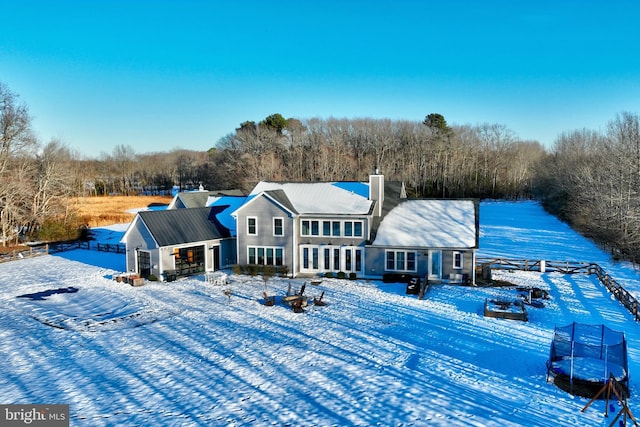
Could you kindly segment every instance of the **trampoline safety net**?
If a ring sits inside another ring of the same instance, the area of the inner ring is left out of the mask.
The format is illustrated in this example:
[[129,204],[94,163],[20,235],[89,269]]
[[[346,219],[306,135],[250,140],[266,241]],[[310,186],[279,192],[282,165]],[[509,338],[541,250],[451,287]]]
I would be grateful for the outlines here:
[[574,323],[566,326],[555,328],[554,335],[550,350],[550,356],[547,362],[547,379],[552,378],[559,387],[571,393],[589,397],[596,394],[599,389],[608,381],[611,375],[628,390],[628,375],[627,348],[624,333],[613,330],[603,325],[593,325]]

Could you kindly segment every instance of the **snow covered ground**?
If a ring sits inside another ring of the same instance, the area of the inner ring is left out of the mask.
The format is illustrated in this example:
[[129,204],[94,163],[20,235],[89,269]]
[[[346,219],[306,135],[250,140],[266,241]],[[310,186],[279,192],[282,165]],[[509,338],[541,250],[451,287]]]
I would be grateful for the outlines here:
[[[0,359],[0,403],[69,403],[72,425],[87,426],[351,426],[495,426],[608,425],[612,419],[603,417],[604,403],[599,401],[582,414],[588,399],[574,397],[546,382],[546,366],[554,327],[579,322],[604,325],[627,334],[631,380],[630,410],[640,412],[639,390],[633,378],[640,365],[640,327],[592,276],[494,272],[494,277],[547,290],[551,296],[544,308],[529,308],[529,323],[482,317],[485,298],[514,297],[514,290],[433,285],[423,301],[405,294],[405,285],[359,280],[324,279],[319,285],[306,285],[308,297],[323,295],[326,306],[311,306],[298,315],[280,301],[290,285],[298,289],[305,281],[273,278],[266,284],[268,294],[276,295],[275,307],[264,306],[262,296],[265,285],[260,277],[230,276],[228,286],[213,286],[201,278],[133,287],[111,279],[125,268],[123,255],[78,250],[70,252],[0,264]],[[481,207],[481,255],[536,259],[597,261],[627,285],[633,286],[639,273],[627,264],[616,263],[532,202],[482,202]],[[125,230],[121,225],[98,230],[98,239],[114,244]]]

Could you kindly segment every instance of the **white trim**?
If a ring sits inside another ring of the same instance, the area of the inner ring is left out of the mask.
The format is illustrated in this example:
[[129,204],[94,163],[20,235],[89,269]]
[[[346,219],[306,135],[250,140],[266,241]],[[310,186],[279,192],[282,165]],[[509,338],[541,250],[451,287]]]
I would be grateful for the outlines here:
[[[277,267],[286,265],[285,260],[285,247],[281,246],[271,246],[251,245],[246,246],[247,264],[260,265],[272,265]],[[282,264],[276,264],[276,251],[281,249],[282,253]],[[273,259],[273,263],[267,263],[267,250],[274,250],[272,255]],[[255,263],[250,263],[250,255],[249,253],[250,249],[255,249]],[[258,264],[258,252],[261,248],[264,252],[263,253],[263,262]]]
[[[284,217],[274,217],[272,218],[273,236],[276,237],[283,237],[285,236],[284,221]],[[280,225],[281,230],[281,234],[276,234],[276,223],[275,225],[276,220],[280,220],[281,222],[281,227]]]
[[[337,272],[354,273],[358,275],[363,275],[366,268],[365,261],[365,248],[361,246],[320,245],[306,244],[299,246],[298,250],[301,261],[299,271],[303,273]],[[317,268],[313,268],[312,261],[313,248],[318,250],[318,263]],[[304,268],[304,249],[310,250],[309,255],[309,267]],[[347,270],[347,251],[351,251],[351,268]],[[329,250],[329,265],[326,266],[324,254],[326,250]],[[357,253],[360,252],[360,270],[357,269]],[[338,251],[338,266],[335,265],[335,251]]]
[[[386,249],[384,257],[384,271],[403,272],[418,272],[418,250],[406,250],[390,249]],[[403,268],[397,268],[398,261],[397,256],[399,254],[403,254],[404,258],[403,263]],[[393,252],[393,268],[390,269],[388,266],[388,255]],[[413,254],[414,269],[408,269],[409,259],[409,254]]]
[[[462,269],[464,265],[464,256],[463,252],[457,251],[453,251],[452,254],[452,265],[453,269]],[[459,256],[460,264],[456,263],[456,257]]]
[[[258,236],[258,217],[256,216],[247,216],[246,219],[246,232],[247,236]],[[252,218],[255,222],[254,223],[255,232],[253,233],[250,232],[250,226],[249,222]]]
[[[431,280],[440,280],[442,277],[442,250],[436,249],[438,250],[428,250],[428,278]],[[433,258],[434,254],[438,254],[438,274],[433,274],[432,268]]]
[[[365,238],[365,220],[360,218],[356,219],[346,219],[324,218],[319,218],[312,217],[308,218],[301,218],[300,221],[301,224],[300,237],[313,237],[336,238]],[[351,223],[352,235],[345,235],[345,223]],[[308,222],[308,234],[302,234],[302,225],[304,222]],[[312,225],[314,222],[318,222],[318,234],[312,234]],[[324,223],[329,221],[330,227],[329,234],[324,234]],[[355,235],[355,224],[360,222],[360,235]],[[339,223],[339,235],[334,234],[334,223]]]

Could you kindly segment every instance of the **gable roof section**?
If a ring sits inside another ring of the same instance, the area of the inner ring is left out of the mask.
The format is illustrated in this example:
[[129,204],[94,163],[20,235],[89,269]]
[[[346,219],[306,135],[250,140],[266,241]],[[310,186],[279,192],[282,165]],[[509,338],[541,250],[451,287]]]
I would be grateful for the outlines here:
[[159,246],[169,246],[194,242],[213,240],[231,236],[229,230],[221,224],[215,216],[223,210],[225,210],[221,207],[204,207],[202,208],[179,209],[159,211],[147,211],[139,212],[139,217],[148,229]]
[[216,190],[214,191],[203,191],[181,192],[177,194],[169,205],[168,209],[183,208],[190,208],[203,207],[207,206],[208,197],[223,196],[243,196],[243,193],[239,190]]
[[[360,183],[358,192],[343,188],[346,183],[337,186],[335,182],[290,183],[266,182],[262,181],[256,185],[250,195],[254,196],[264,192],[270,196],[276,201],[294,213],[309,215],[315,214],[346,215],[364,215],[369,214],[374,203],[368,199],[367,195],[362,196],[362,185],[369,187],[365,184]],[[273,192],[278,190],[282,192]]]
[[448,248],[477,248],[478,238],[477,203],[472,200],[419,200],[402,200],[383,218],[372,246],[401,247]]

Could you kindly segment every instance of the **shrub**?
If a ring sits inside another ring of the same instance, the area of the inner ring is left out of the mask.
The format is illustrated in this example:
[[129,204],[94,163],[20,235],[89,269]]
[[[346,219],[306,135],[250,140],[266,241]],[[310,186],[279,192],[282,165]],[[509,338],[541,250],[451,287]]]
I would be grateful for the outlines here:
[[276,270],[278,275],[281,277],[286,277],[288,274],[289,270],[288,266],[284,265],[280,266],[278,266]]
[[272,277],[275,275],[275,266],[271,265],[266,265],[262,268],[262,272],[263,280],[266,282]]
[[52,219],[46,220],[41,226],[37,232],[37,238],[41,240],[48,241],[76,240],[80,235],[80,225],[75,218],[70,218],[68,221]]
[[325,274],[325,278],[333,278],[333,272],[326,272]]
[[241,265],[237,264],[234,264],[231,268],[232,272],[237,275],[239,275],[243,273],[243,269]]
[[355,272],[350,272],[349,274],[349,278],[350,280],[354,280],[358,277],[357,276]]
[[148,276],[148,280],[151,281],[158,281],[158,279],[155,275],[151,274]]
[[254,264],[250,264],[248,265],[247,266],[247,273],[252,276],[256,276],[258,274],[259,270],[259,266]]
[[342,271],[341,271],[337,273],[337,278],[340,279],[345,279],[346,277],[346,273]]

